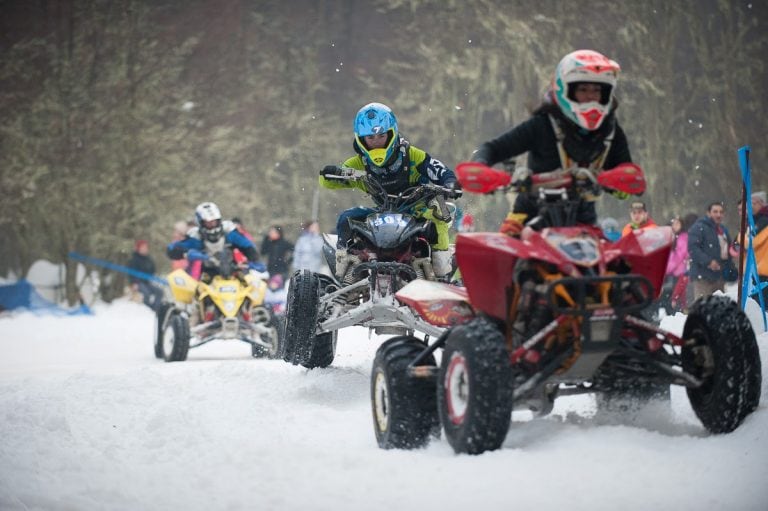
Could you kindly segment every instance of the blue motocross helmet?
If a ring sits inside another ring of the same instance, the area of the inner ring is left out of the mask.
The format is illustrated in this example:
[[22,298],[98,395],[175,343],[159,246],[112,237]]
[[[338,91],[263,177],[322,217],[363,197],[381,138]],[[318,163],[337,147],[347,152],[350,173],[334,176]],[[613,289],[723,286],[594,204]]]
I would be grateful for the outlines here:
[[[397,120],[391,109],[386,105],[374,102],[366,105],[359,110],[355,118],[353,128],[357,145],[366,160],[374,166],[381,167],[387,164],[398,149],[399,139]],[[363,137],[385,133],[388,135],[386,146],[382,148],[369,149]]]

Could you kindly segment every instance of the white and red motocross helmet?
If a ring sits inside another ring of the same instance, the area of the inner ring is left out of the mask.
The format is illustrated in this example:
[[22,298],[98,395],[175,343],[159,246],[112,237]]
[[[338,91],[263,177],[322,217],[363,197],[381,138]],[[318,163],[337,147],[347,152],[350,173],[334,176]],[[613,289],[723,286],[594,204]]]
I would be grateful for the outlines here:
[[[597,130],[611,110],[614,92],[620,67],[616,62],[593,50],[577,50],[567,55],[561,60],[556,69],[552,85],[552,92],[554,100],[564,115],[578,126],[590,131]],[[575,99],[574,92],[576,84],[585,82],[601,84],[601,98],[599,102],[578,103]]]

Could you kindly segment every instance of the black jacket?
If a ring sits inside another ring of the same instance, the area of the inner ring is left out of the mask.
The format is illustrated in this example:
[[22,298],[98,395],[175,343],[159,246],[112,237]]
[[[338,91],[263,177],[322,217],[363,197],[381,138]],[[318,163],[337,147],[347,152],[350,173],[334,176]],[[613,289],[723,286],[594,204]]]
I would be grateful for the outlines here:
[[605,137],[609,135],[611,130],[616,127],[610,149],[602,167],[610,169],[620,164],[632,161],[625,133],[617,122],[613,113],[609,115],[599,129],[594,132],[583,133],[571,127],[571,123],[548,109],[542,108],[530,118],[497,138],[482,144],[474,155],[472,160],[491,165],[528,152],[527,166],[534,173],[547,172],[561,168],[556,136],[548,116],[551,112],[562,126],[565,137],[564,147],[569,156],[581,166],[587,167],[603,150]]
[[[564,134],[563,146],[569,157],[580,166],[589,167],[590,163],[598,157],[604,149],[604,140],[614,130],[612,143],[601,168],[610,169],[620,164],[632,161],[626,136],[615,118],[614,111],[609,115],[598,130],[591,132],[582,131],[562,116],[556,106],[547,104],[541,107],[527,120],[498,137],[481,145],[471,160],[491,165],[528,153],[527,166],[533,173],[547,172],[562,168],[557,143],[557,138],[549,117],[553,116],[559,124]],[[517,196],[513,211],[517,213],[526,213],[529,219],[538,214],[535,203],[522,193]],[[585,201],[580,209],[578,217],[580,222],[593,224],[597,221],[594,203]]]
[[[133,252],[132,256],[128,264],[128,267],[134,270],[153,275],[155,274],[155,264],[151,256],[139,254],[138,252]],[[142,279],[133,275],[129,275],[129,281],[131,284],[138,283]]]
[[261,255],[266,259],[267,269],[270,275],[280,274],[287,275],[289,270],[289,266],[291,259],[291,253],[294,248],[292,244],[283,238],[272,241],[268,236],[265,236],[262,242],[261,249]]

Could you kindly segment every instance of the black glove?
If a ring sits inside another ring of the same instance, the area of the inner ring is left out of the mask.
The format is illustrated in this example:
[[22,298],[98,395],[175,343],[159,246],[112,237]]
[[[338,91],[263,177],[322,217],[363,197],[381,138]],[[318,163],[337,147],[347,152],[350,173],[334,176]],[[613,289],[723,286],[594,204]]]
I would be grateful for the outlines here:
[[529,191],[532,187],[532,171],[525,167],[519,167],[514,170],[511,182],[514,187],[520,192],[524,193]]
[[327,165],[320,171],[320,175],[324,177],[331,176],[339,176],[343,175],[343,170],[339,166],[335,165]]

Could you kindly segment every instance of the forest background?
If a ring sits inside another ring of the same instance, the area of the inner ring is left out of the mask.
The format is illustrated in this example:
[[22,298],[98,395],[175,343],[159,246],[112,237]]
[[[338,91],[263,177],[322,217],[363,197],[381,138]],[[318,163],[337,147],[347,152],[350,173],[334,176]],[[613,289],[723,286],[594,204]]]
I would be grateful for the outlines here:
[[[136,238],[149,239],[155,259],[165,268],[164,249],[176,220],[189,218],[197,202],[215,200],[226,217],[239,216],[258,239],[270,224],[282,224],[289,239],[296,239],[301,221],[317,215],[324,230],[332,229],[339,210],[369,201],[357,192],[317,190],[317,173],[326,164],[337,163],[352,154],[352,120],[359,107],[373,100],[393,107],[405,137],[451,167],[467,159],[478,145],[523,120],[538,103],[560,57],[577,48],[601,51],[621,64],[618,117],[629,138],[634,160],[644,167],[650,187],[644,198],[658,224],[691,211],[702,215],[709,201],[725,201],[730,230],[737,229],[735,204],[742,192],[736,150],[746,144],[752,145],[753,188],[765,190],[768,129],[766,118],[768,34],[766,2],[715,0],[592,1],[588,3],[543,0],[0,0],[0,259],[0,274],[23,274],[39,257],[63,263],[71,251],[125,263]],[[481,229],[496,229],[507,208],[505,196],[462,198],[460,207],[475,214]],[[606,196],[597,207],[601,215],[626,220],[627,204]],[[75,299],[74,271],[67,278],[69,299]]]

